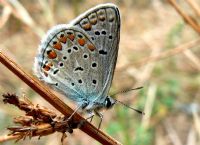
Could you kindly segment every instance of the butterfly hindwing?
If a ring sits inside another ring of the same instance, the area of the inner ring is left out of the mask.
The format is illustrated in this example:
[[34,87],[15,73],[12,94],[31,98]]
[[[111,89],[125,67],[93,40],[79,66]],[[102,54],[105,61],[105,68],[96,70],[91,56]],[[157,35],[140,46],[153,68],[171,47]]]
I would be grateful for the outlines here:
[[95,60],[95,46],[81,30],[78,30],[72,26],[68,25],[59,25],[50,30],[47,36],[42,42],[40,46],[39,54],[36,58],[35,65],[35,71],[39,78],[40,78],[73,100],[77,102],[81,101],[88,91],[87,88],[91,88],[92,90],[96,90],[96,82],[92,80],[87,76],[90,76],[89,71],[92,67],[96,71],[94,64],[97,61],[88,61],[91,60]]

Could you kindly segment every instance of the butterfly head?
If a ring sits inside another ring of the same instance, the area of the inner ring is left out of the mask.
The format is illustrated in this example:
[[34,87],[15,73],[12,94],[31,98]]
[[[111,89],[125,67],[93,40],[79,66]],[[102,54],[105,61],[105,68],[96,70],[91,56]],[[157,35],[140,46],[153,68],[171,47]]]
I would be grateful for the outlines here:
[[109,96],[108,95],[105,99],[104,103],[104,107],[107,109],[109,109],[113,107],[114,105],[115,103],[116,105],[116,100]]

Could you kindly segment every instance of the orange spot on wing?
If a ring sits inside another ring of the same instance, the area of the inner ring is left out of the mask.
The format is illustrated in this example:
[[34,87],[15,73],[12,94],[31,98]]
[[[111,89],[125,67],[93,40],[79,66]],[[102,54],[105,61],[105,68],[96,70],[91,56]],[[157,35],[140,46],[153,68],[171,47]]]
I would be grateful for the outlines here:
[[90,23],[86,23],[88,24],[85,24],[82,26],[84,30],[91,30],[92,27]]
[[46,77],[48,77],[48,73],[44,71],[45,72],[43,72]]
[[51,50],[50,50],[46,52],[48,53],[47,54],[49,59],[53,59],[57,57],[57,55],[55,51]]
[[94,25],[97,23],[97,19],[95,18],[94,18],[90,20],[91,24]]
[[47,65],[44,65],[43,68],[45,71],[49,71],[51,67]]
[[87,46],[89,50],[94,51],[96,49],[94,45],[90,44],[87,45]]
[[45,64],[44,63],[43,68],[45,71],[49,71],[53,65],[51,62],[47,64]]
[[53,44],[53,48],[57,49],[58,50],[62,50],[62,46],[60,42],[58,42],[54,41]]
[[105,19],[105,17],[106,16],[103,15],[99,16],[99,19],[102,21],[106,20]]
[[75,37],[74,34],[69,34],[67,37],[72,41],[73,41]]
[[60,42],[65,43],[66,43],[67,39],[67,37],[65,35],[64,37],[60,37],[59,40]]
[[52,67],[53,65],[53,63],[51,62],[47,64]]
[[84,46],[85,44],[85,39],[81,38],[77,40],[79,41],[78,42],[80,46]]
[[109,22],[113,22],[115,18],[113,18],[115,17],[111,15],[109,18]]

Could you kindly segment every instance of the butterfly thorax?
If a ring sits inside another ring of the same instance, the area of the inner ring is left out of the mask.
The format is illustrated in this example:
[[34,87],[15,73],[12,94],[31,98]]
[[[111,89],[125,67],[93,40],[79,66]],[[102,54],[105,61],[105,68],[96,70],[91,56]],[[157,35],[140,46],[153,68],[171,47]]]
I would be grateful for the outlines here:
[[104,97],[104,99],[93,101],[86,100],[80,104],[78,104],[82,106],[81,110],[82,109],[84,111],[88,112],[92,112],[93,110],[98,111],[102,110],[103,109],[108,109],[112,108],[112,106],[116,103],[116,99],[115,101],[112,97],[108,96],[105,96],[107,97]]

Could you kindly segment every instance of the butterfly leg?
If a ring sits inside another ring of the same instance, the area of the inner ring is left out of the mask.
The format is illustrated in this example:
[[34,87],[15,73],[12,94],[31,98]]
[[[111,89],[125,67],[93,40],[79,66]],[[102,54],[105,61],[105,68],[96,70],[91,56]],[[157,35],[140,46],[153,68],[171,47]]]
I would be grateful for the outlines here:
[[90,123],[91,123],[95,114],[92,112],[87,113],[89,114],[87,118],[85,119],[88,120],[90,119]]
[[102,114],[99,112],[94,110],[94,113],[100,118],[99,127],[98,125],[98,129],[99,131],[103,118],[103,114]]
[[95,114],[94,113],[90,111],[91,112],[86,112],[88,113],[88,117],[84,120],[80,121],[79,126],[78,124],[78,128],[79,128],[84,125],[87,121],[88,120],[90,119],[90,123],[91,122]]
[[74,115],[79,109],[84,108],[88,105],[87,101],[86,103],[84,103],[78,106],[70,116],[71,117],[68,117],[67,121],[71,120],[71,119]]

